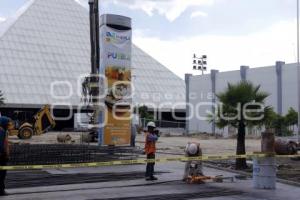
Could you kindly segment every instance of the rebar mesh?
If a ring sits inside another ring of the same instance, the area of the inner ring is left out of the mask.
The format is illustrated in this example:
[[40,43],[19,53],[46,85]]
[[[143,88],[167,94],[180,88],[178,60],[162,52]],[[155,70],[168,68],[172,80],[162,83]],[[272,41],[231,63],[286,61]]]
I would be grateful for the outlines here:
[[52,164],[75,163],[99,162],[106,161],[124,159],[124,160],[137,158],[141,151],[135,148],[129,147],[101,147],[94,145],[88,145],[66,144],[15,144],[11,146],[11,154],[10,158],[9,165],[24,165],[47,164]]

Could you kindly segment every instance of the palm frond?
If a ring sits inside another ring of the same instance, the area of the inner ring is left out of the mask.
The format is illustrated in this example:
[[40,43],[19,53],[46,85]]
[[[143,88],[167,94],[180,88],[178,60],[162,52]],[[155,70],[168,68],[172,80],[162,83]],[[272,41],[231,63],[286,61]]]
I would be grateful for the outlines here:
[[[216,95],[220,103],[217,110],[217,117],[212,120],[211,116],[208,116],[208,121],[211,123],[215,123],[219,128],[223,128],[229,125],[236,127],[239,122],[243,119],[243,123],[247,124],[250,126],[254,126],[263,124],[270,115],[270,107],[264,107],[265,99],[270,95],[264,91],[260,91],[260,85],[256,86],[252,83],[248,81],[241,81],[235,84],[229,83],[228,82],[227,87],[224,91],[219,93]],[[245,112],[251,119],[256,118],[263,116],[260,120],[248,120],[243,117],[239,118],[235,118],[235,116],[242,116],[244,112],[244,106],[252,102],[256,104],[245,107],[248,109]],[[261,110],[261,106],[256,103],[263,105],[263,110]]]

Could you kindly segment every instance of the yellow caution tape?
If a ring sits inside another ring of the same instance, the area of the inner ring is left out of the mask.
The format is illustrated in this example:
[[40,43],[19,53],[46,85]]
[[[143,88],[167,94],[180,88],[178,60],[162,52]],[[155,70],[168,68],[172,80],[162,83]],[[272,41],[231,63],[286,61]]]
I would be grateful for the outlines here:
[[[101,162],[84,163],[62,164],[39,165],[29,165],[7,166],[0,166],[0,170],[28,170],[47,169],[51,169],[72,168],[95,167],[110,166],[121,165],[125,165],[144,164],[154,162],[160,163],[163,162],[171,162],[180,161],[184,162],[191,161],[205,161],[226,160],[242,158],[255,158],[253,157],[260,158],[274,156],[274,155],[266,154],[247,154],[245,155],[211,155],[195,157],[187,157],[183,156],[177,157],[171,157],[152,159],[146,159],[124,160],[111,161]],[[292,158],[299,157],[300,155],[275,155],[276,159],[277,158]]]

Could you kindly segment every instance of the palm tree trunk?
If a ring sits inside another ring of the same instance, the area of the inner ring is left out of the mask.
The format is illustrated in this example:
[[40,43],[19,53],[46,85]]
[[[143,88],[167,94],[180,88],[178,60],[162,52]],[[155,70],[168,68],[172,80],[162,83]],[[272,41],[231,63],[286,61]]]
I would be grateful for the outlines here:
[[[239,122],[239,123],[237,139],[237,145],[236,154],[238,155],[242,155],[246,154],[245,143],[245,135],[246,129],[245,125],[243,121]],[[242,169],[246,169],[247,168],[246,159],[244,158],[240,158],[242,159],[236,159],[236,169],[238,170]]]

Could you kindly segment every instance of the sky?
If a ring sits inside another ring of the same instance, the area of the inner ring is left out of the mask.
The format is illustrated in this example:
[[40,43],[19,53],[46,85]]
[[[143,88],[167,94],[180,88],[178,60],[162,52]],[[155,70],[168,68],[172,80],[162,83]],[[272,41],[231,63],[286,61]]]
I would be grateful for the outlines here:
[[[242,64],[252,67],[258,67],[274,65],[276,61],[284,61],[287,63],[296,62],[296,0],[100,0],[100,12],[117,14],[131,17],[133,21],[133,42],[183,79],[185,73],[200,74],[199,71],[192,71],[193,54],[200,55],[207,55],[208,67],[207,74],[212,69],[216,69],[221,71],[238,70]],[[0,23],[13,15],[27,0],[0,0]],[[86,0],[73,0],[78,2],[87,7]]]

